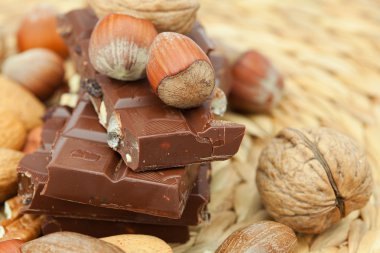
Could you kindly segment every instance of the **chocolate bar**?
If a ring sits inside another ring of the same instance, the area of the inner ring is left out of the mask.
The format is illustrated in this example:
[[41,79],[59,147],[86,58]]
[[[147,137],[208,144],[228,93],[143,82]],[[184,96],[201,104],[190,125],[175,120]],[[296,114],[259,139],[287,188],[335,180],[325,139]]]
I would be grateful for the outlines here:
[[[81,42],[74,44],[68,38],[66,41],[70,49],[79,45],[81,53],[80,57],[74,57],[77,66],[86,66],[87,69],[80,68],[76,69],[82,77],[84,84],[91,95],[99,116],[99,120],[108,131],[108,145],[118,151],[128,167],[135,171],[154,170],[210,161],[228,159],[238,151],[245,129],[243,125],[214,119],[210,111],[210,101],[205,102],[203,106],[189,110],[181,110],[165,105],[152,91],[147,80],[128,82],[117,81],[96,73],[92,70],[86,53],[88,49],[88,38],[83,38]],[[77,11],[77,18],[67,16],[66,21],[75,28],[81,15]],[[82,26],[85,31],[94,25],[89,22],[86,28]],[[94,94],[94,86],[98,92]]]
[[200,165],[194,164],[177,168],[170,168],[160,171],[141,173],[137,173],[128,168],[117,153],[107,146],[105,129],[98,124],[97,116],[90,102],[86,99],[82,99],[78,104],[71,117],[66,123],[55,143],[52,151],[51,160],[48,165],[48,180],[41,195],[59,199],[109,208],[126,210],[158,216],[172,218],[180,218],[191,190],[197,177]]
[[[46,168],[50,160],[50,153],[40,149],[39,151],[24,157],[20,163],[19,168],[19,195],[21,195],[24,205],[21,211],[27,213],[44,214],[54,216],[72,218],[92,219],[118,221],[133,223],[143,223],[161,225],[178,225],[182,226],[191,225],[197,225],[203,221],[208,219],[208,214],[206,207],[210,197],[208,181],[209,164],[202,164],[200,170],[196,184],[190,195],[183,213],[180,219],[172,219],[148,215],[129,211],[99,207],[52,198],[40,195],[46,183],[48,176],[48,172]],[[45,124],[44,129],[47,128]]]
[[104,237],[121,234],[142,234],[156,236],[169,243],[185,243],[189,238],[189,229],[185,226],[165,226],[145,224],[127,223],[122,222],[102,221],[96,220],[76,219],[52,217],[48,216],[44,221],[42,225],[42,232],[44,235],[55,232],[66,231],[75,232],[95,237]]
[[66,121],[71,115],[71,109],[64,107],[58,106],[60,107],[53,107],[49,109],[46,113],[44,117],[44,125],[42,130],[41,139],[42,140],[40,150],[50,151],[55,140],[58,131],[62,128]]

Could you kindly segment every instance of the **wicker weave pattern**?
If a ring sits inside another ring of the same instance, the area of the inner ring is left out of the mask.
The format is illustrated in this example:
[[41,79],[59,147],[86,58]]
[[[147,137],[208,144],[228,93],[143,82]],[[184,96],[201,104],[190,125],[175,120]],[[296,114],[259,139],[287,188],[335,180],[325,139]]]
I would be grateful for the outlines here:
[[[219,41],[231,58],[236,57],[236,53],[251,48],[259,50],[270,58],[286,78],[286,94],[280,105],[269,115],[241,115],[229,112],[224,118],[245,124],[247,128],[247,135],[238,154],[230,161],[214,163],[212,190],[212,200],[210,207],[212,218],[208,225],[192,229],[192,239],[186,245],[173,245],[175,252],[213,252],[223,239],[227,237],[232,231],[256,221],[269,218],[266,212],[261,205],[255,184],[255,169],[260,152],[266,141],[283,127],[326,126],[335,128],[349,135],[358,141],[367,151],[376,184],[373,197],[365,208],[353,213],[324,233],[317,236],[299,236],[297,252],[380,252],[380,191],[379,187],[380,175],[380,2],[375,0],[314,0],[282,0],[235,0],[201,0],[200,17],[210,35]],[[17,25],[19,19],[25,11],[39,1],[33,0],[2,0],[0,4],[0,24],[7,24],[6,31],[10,33]],[[83,5],[79,0],[49,0],[63,11]]]

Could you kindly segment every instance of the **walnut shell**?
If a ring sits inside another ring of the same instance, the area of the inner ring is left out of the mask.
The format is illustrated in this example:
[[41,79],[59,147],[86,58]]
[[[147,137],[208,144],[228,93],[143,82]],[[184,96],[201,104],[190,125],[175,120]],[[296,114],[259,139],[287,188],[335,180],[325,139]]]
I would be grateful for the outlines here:
[[111,13],[122,13],[136,17],[150,20],[159,32],[170,31],[181,33],[186,33],[190,31],[196,19],[196,13],[199,8],[199,4],[197,0],[150,0],[146,1],[130,0],[88,0],[88,2],[99,18],[101,18]]
[[307,129],[301,129],[286,128],[277,135],[262,152],[260,158],[256,176],[257,186],[263,202],[270,215],[276,220],[291,227],[296,231],[304,233],[320,233],[354,210],[363,208],[371,196],[373,184],[372,174],[364,153],[352,139],[332,129],[325,128]]

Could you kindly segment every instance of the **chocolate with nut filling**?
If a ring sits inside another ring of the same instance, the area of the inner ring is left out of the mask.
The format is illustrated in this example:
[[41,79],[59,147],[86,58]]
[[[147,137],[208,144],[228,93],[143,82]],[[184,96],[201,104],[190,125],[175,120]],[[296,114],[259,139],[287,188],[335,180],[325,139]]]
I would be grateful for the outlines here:
[[[147,80],[128,82],[117,81],[102,75],[97,75],[91,68],[87,54],[82,54],[81,57],[75,58],[78,66],[86,66],[86,69],[78,68],[77,70],[85,82],[100,88],[102,92],[95,94],[89,88],[89,93],[93,95],[94,104],[99,116],[99,120],[107,130],[109,146],[119,152],[127,166],[136,171],[152,170],[217,160],[224,160],[229,158],[237,152],[244,134],[244,125],[237,124],[214,119],[210,110],[211,101],[207,101],[203,106],[189,110],[181,110],[167,106],[152,92]],[[88,48],[88,38],[83,38],[82,42],[73,45],[70,40],[66,40],[70,48],[79,45],[82,52],[86,52]],[[67,22],[74,26],[81,17],[74,18],[67,16]],[[88,23],[88,27],[82,29],[87,30],[93,23]]]
[[196,180],[200,165],[196,164],[154,172],[137,173],[128,168],[118,154],[107,146],[105,129],[98,124],[97,116],[90,102],[86,99],[82,99],[78,104],[71,117],[66,123],[55,143],[52,151],[51,160],[48,165],[48,180],[43,190],[42,195],[54,198],[102,207],[126,210],[158,216],[172,218],[180,218],[185,206],[187,199]]
[[189,238],[189,231],[187,226],[166,226],[146,224],[127,223],[123,222],[105,221],[81,219],[77,219],[63,218],[48,216],[44,221],[42,225],[42,232],[44,235],[55,232],[66,231],[75,232],[95,237],[104,237],[121,234],[142,234],[155,236],[169,243],[185,243]]

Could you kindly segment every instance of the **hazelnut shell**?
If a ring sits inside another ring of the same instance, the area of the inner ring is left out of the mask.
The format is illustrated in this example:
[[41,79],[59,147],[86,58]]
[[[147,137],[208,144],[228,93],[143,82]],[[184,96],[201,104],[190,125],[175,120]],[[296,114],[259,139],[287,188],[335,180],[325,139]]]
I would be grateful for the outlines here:
[[89,54],[90,60],[93,66],[98,72],[116,79],[129,81],[144,78],[146,74],[145,70],[148,57],[149,48],[157,34],[156,30],[150,21],[122,14],[110,14],[98,22],[93,31],[90,39],[89,50]]
[[44,4],[45,5],[39,5],[26,15],[22,21],[17,33],[17,39],[18,49],[21,51],[25,51],[29,49],[36,48],[46,48],[51,50],[55,52],[63,58],[66,58],[68,55],[68,50],[63,40],[57,31],[57,12],[52,6]]
[[153,90],[163,102],[171,106],[184,109],[199,106],[211,95],[215,85],[215,73],[212,64],[207,56],[196,43],[186,36],[177,33],[169,32],[165,32],[159,34],[152,43],[149,54],[149,58],[147,66],[147,76]]
[[230,105],[237,110],[247,112],[268,112],[274,108],[280,101],[282,97],[284,85],[283,78],[266,57],[259,53],[253,50],[245,53],[236,61],[232,68],[232,78],[233,76],[232,89],[229,98]]

